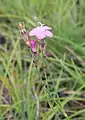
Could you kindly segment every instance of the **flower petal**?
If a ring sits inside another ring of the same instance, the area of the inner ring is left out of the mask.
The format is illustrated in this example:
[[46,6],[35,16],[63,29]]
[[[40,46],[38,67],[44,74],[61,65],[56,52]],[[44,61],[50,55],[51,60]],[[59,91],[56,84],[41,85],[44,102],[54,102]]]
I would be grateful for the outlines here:
[[41,32],[43,31],[39,32],[36,34],[37,39],[39,39],[40,40],[45,38],[46,37],[45,32]]
[[29,36],[35,36],[36,34],[36,30],[38,29],[35,28],[33,29],[29,32]]
[[29,32],[29,36],[36,36],[36,34],[42,31],[43,32],[47,29],[52,29],[50,27],[46,26],[39,26],[41,27],[37,27],[33,29]]
[[47,30],[45,31],[45,35],[49,37],[53,37],[53,33]]
[[46,30],[51,30],[52,28],[48,26],[43,26],[43,29]]

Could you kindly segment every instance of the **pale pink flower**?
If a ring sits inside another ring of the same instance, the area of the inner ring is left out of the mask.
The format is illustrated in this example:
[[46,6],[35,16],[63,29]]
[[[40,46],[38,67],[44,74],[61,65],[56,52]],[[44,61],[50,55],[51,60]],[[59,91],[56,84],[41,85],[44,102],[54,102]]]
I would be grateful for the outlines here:
[[29,36],[36,36],[37,38],[37,39],[41,40],[45,38],[46,37],[52,37],[53,35],[53,34],[50,30],[53,28],[46,26],[39,26],[33,29],[29,32]]

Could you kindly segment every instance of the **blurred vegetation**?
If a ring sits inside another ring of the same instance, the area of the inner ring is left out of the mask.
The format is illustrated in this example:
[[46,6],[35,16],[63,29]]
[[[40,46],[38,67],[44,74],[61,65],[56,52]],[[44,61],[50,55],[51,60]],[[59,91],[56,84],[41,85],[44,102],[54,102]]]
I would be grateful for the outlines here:
[[[9,120],[38,120],[85,120],[85,0],[0,0],[0,120],[5,120],[6,117]],[[28,31],[37,25],[39,21],[51,27],[54,35],[52,39],[46,39],[47,45],[47,51],[53,55],[49,57],[44,61],[46,68],[42,69],[42,59],[38,66],[41,71],[37,71],[33,66],[33,63],[30,50],[26,45],[22,39],[18,30],[18,22],[22,22],[23,20]]]

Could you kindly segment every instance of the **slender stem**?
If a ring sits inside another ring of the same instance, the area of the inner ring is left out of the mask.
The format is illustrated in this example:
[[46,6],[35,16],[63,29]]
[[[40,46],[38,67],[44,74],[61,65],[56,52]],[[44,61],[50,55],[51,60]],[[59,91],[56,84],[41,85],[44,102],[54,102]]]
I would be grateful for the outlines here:
[[31,92],[30,83],[31,85],[30,81],[31,83],[31,77],[32,69],[33,61],[32,59],[29,69],[28,74],[28,78],[26,82],[26,91],[27,103],[27,110],[28,120],[31,120],[31,97],[30,99]]
[[33,88],[34,95],[36,102],[36,115],[35,120],[39,120],[39,105],[40,107],[39,103],[39,99],[37,94],[36,93],[34,85],[32,88]]

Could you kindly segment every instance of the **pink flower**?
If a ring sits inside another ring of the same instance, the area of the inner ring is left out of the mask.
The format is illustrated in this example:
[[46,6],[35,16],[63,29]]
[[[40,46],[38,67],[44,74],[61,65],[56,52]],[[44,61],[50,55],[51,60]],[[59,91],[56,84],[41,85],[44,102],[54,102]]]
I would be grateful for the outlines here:
[[25,41],[27,45],[31,48],[32,52],[34,52],[35,54],[36,50],[36,40],[30,40],[28,39]]
[[36,53],[36,40],[31,40],[30,42],[30,46],[32,50],[33,53]]
[[43,25],[39,26],[33,29],[29,32],[29,36],[36,36],[37,38],[37,39],[41,40],[45,38],[46,37],[52,37],[53,35],[53,34],[50,30],[53,28],[46,26],[41,26]]

